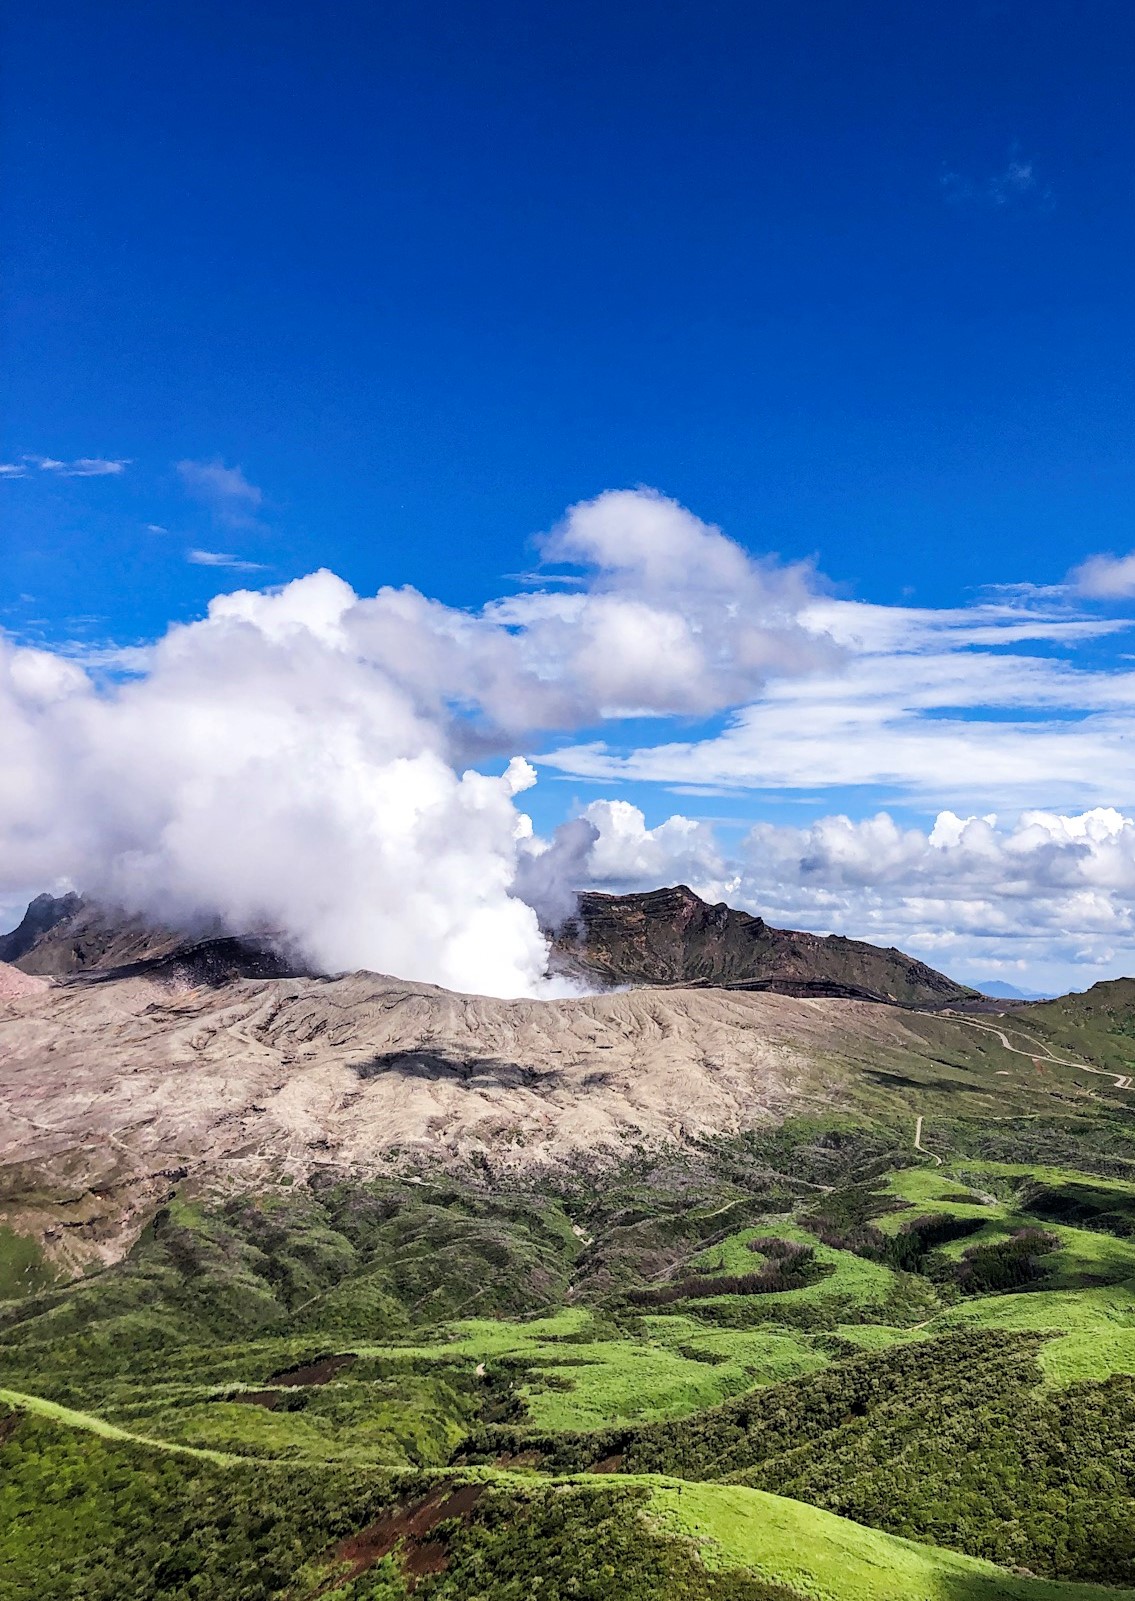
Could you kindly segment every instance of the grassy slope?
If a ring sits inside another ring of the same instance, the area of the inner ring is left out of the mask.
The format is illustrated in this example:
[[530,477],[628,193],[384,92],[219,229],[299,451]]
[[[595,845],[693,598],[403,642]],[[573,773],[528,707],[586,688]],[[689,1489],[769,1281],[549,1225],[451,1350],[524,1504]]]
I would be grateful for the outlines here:
[[1083,994],[1065,996],[1050,1002],[1034,1003],[1012,1011],[1006,1022],[1048,1045],[1054,1055],[1064,1055],[1122,1073],[1135,1073],[1135,979],[1126,978],[1097,984]]
[[[946,1310],[929,1322],[928,1333],[959,1327],[1041,1332],[1052,1336],[1038,1357],[1048,1382],[1061,1386],[1121,1374],[1135,1375],[1135,1239],[1117,1239],[1106,1233],[1046,1221],[1042,1224],[1060,1243],[1051,1257],[1046,1287],[1019,1294],[989,1296]],[[981,1221],[981,1231],[940,1247],[946,1257],[956,1259],[974,1245],[1007,1237],[1014,1230],[1038,1222],[1011,1199],[997,1199],[985,1188],[991,1185],[1012,1196],[1018,1190],[1083,1183],[1083,1175],[1065,1168],[966,1161],[935,1169],[907,1169],[887,1177],[885,1191],[906,1201],[920,1215],[938,1214]],[[1093,1180],[1092,1189],[1124,1198],[1135,1197],[1135,1184]],[[878,1228],[893,1235],[912,1213],[899,1211],[878,1219]],[[975,1198],[965,1203],[953,1198],[968,1191]]]
[[740,1486],[699,1483],[654,1488],[650,1508],[664,1528],[696,1540],[706,1564],[721,1569],[745,1569],[776,1581],[812,1601],[1003,1601],[1086,1601],[1090,1596],[1098,1601],[1130,1601],[1135,1591],[1051,1582],[1010,1575],[995,1565],[885,1534],[796,1501]]
[[581,1308],[553,1316],[524,1323],[480,1320],[453,1324],[442,1341],[416,1347],[356,1347],[360,1354],[381,1359],[451,1365],[462,1358],[472,1367],[502,1361],[522,1364],[528,1377],[521,1390],[532,1423],[543,1429],[587,1429],[615,1420],[649,1420],[686,1415],[757,1384],[773,1382],[823,1366],[824,1357],[790,1332],[717,1330],[687,1316],[644,1317],[640,1336],[604,1339],[596,1337],[593,1318]]
[[[487,1488],[473,1527],[442,1526],[447,1570],[427,1575],[413,1592],[425,1601],[479,1593],[504,1598],[540,1593],[544,1601],[680,1601],[983,1601],[1133,1601],[1135,1592],[1013,1577],[987,1563],[886,1535],[788,1499],[733,1485],[679,1483],[645,1475],[552,1482],[544,1489],[511,1473],[464,1474]],[[335,1538],[382,1515],[384,1508],[428,1495],[433,1481],[256,1465],[216,1458],[194,1458],[183,1471],[147,1443],[131,1443],[83,1414],[42,1407],[0,1489],[0,1517],[9,1533],[0,1596],[48,1601],[171,1601],[184,1595],[268,1601],[288,1574],[287,1594],[297,1601],[323,1593],[335,1566]],[[408,1595],[397,1562],[389,1558],[362,1580],[334,1593],[350,1600]],[[103,1557],[98,1534],[103,1528],[114,1531]]]
[[[287,1459],[298,1486],[283,1510],[266,1570],[295,1573],[364,1506],[354,1488],[328,1510],[322,1481],[382,1483],[384,1466],[437,1472],[478,1430],[508,1427],[517,1441],[580,1437],[577,1467],[594,1464],[605,1429],[700,1429],[751,1393],[813,1405],[827,1376],[835,1380],[832,1419],[790,1448],[802,1457],[759,1472],[817,1503],[841,1493],[863,1521],[885,1522],[970,1551],[1001,1550],[995,1526],[1018,1507],[1047,1531],[1034,1556],[1020,1540],[1005,1559],[1084,1576],[1087,1547],[1061,1532],[1088,1506],[1053,1485],[1030,1503],[1025,1486],[1064,1459],[1075,1478],[1107,1466],[1096,1548],[1121,1540],[1117,1511],[1135,1483],[1106,1427],[1111,1400],[1099,1381],[1135,1371],[1135,1238],[1123,1234],[1125,1207],[1135,1193],[1135,1138],[1122,1101],[1103,1080],[1080,1084],[1073,1069],[1035,1069],[977,1031],[932,1018],[913,1020],[928,1050],[881,1052],[844,1086],[844,1111],[749,1137],[697,1161],[645,1165],[598,1192],[578,1184],[561,1195],[486,1196],[452,1183],[416,1191],[392,1183],[250,1197],[218,1208],[180,1201],[156,1222],[128,1263],[68,1288],[17,1278],[21,1299],[0,1307],[0,1382],[94,1414],[124,1432],[233,1455]],[[564,1596],[640,1593],[583,1587],[565,1548],[619,1548],[627,1574],[641,1561],[645,1596],[830,1596],[840,1601],[924,1595],[930,1601],[984,1601],[985,1596],[1088,1597],[1090,1587],[1030,1582],[745,1485],[673,1484],[615,1473],[568,1504],[529,1468],[528,1483],[495,1476],[512,1534],[478,1523],[442,1578],[424,1580],[418,1595],[527,1597],[529,1589],[486,1588],[486,1572],[563,1573]],[[775,1294],[721,1294],[645,1309],[627,1293],[694,1275],[743,1276],[762,1265],[749,1241],[770,1235],[812,1248],[821,1277]],[[976,1240],[1001,1242],[1023,1225],[1057,1235],[1044,1280],[1024,1293],[965,1296],[950,1276]],[[949,1241],[909,1273],[816,1237],[823,1210],[896,1241],[912,1216],[951,1215],[981,1222],[981,1236]],[[933,1405],[918,1407],[919,1380],[880,1365],[907,1352],[950,1352],[964,1396],[989,1393],[969,1420],[947,1381]],[[113,1588],[66,1588],[66,1570],[106,1561],[117,1535],[99,1512],[41,1597],[115,1596]],[[907,1385],[892,1409],[846,1428],[839,1387],[857,1349],[879,1394]],[[179,1475],[249,1471],[206,1459],[173,1455],[152,1484],[150,1520],[183,1517]],[[320,1354],[356,1351],[356,1364],[316,1390],[272,1389],[273,1375]],[[1013,1379],[991,1435],[980,1407],[999,1404],[998,1352],[1025,1340],[1032,1377]],[[1079,1207],[1103,1190],[1115,1200],[1114,1217],[1030,1213],[1038,1188]],[[194,1596],[281,1595],[229,1585],[225,1572],[254,1572],[245,1548]],[[103,1471],[84,1447],[62,1476],[81,1499]],[[981,1462],[955,1505],[942,1489],[952,1456]],[[633,1493],[667,1535],[652,1546],[619,1498]],[[940,1169],[910,1150],[914,1116],[922,1112],[925,1144],[948,1157]],[[953,1330],[984,1339],[970,1383]],[[1093,1050],[1121,1050],[1126,1021],[1112,1018]],[[395,1564],[390,1588],[344,1593],[343,1601],[402,1595]],[[267,1386],[279,1403],[271,1410],[237,1396]],[[115,1477],[130,1443],[107,1439]],[[706,1561],[689,1568],[684,1536],[693,1536]],[[121,1595],[189,1597],[177,1587],[145,1589]],[[725,1590],[710,1583],[715,1563],[732,1575]]]

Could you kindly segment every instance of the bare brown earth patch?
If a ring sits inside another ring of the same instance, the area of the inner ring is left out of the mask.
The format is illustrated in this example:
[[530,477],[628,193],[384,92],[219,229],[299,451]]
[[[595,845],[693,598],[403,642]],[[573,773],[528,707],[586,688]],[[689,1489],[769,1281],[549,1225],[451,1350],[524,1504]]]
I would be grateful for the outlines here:
[[592,1466],[589,1471],[596,1474],[617,1473],[623,1469],[624,1456],[621,1452],[601,1459]]
[[315,1594],[316,1598],[351,1582],[397,1549],[403,1572],[410,1578],[443,1571],[448,1561],[444,1543],[425,1538],[442,1523],[452,1518],[467,1519],[485,1490],[481,1483],[456,1486],[440,1486],[424,1499],[393,1508],[365,1528],[340,1542],[331,1554],[335,1574]]
[[312,1362],[287,1369],[273,1375],[268,1382],[275,1387],[292,1387],[325,1385],[339,1373],[351,1367],[357,1359],[353,1352],[322,1357]]
[[312,1362],[284,1370],[271,1376],[265,1388],[253,1391],[247,1390],[234,1393],[227,1399],[239,1404],[257,1405],[269,1410],[275,1410],[280,1403],[282,1390],[325,1385],[339,1373],[349,1368],[357,1360],[353,1352],[322,1357]]
[[271,1411],[277,1408],[280,1398],[280,1390],[268,1389],[257,1391],[243,1391],[237,1392],[225,1398],[229,1401],[237,1404],[256,1405]]

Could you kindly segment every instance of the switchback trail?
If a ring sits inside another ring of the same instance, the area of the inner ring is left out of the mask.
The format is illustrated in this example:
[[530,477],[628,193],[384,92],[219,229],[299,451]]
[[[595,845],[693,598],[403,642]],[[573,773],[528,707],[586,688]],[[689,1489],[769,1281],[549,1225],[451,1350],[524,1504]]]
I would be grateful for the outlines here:
[[[1007,1051],[1028,1057],[1038,1063],[1043,1061],[1111,1078],[1116,1089],[1133,1089],[1132,1076],[1092,1066],[1083,1062],[1060,1058],[1053,1055],[1045,1048],[1034,1042],[1031,1049],[1024,1050],[1012,1044],[1004,1030],[994,1025],[980,1022],[947,1009],[942,1013],[953,1020],[995,1035]],[[1020,1038],[1028,1040],[1029,1036],[1018,1030],[1014,1030]]]
[[916,1119],[913,1147],[920,1152],[931,1157],[937,1165],[943,1165],[943,1160],[941,1156],[925,1148],[921,1141],[923,1122],[923,1117],[920,1113]]

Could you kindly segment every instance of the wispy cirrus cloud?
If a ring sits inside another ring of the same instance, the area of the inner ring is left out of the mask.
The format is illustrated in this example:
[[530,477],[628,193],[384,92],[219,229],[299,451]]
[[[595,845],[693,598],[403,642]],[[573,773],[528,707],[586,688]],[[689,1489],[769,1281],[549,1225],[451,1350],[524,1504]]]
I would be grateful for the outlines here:
[[239,466],[227,466],[219,457],[208,461],[183,459],[175,466],[185,492],[193,499],[207,507],[219,525],[232,529],[250,529],[258,526],[257,514],[263,503],[263,491],[249,480]]
[[1081,616],[1067,606],[991,603],[934,611],[825,599],[813,602],[801,616],[846,653],[835,671],[775,680],[705,737],[623,748],[600,741],[552,750],[537,760],[577,779],[820,793],[856,787],[907,804],[1017,807],[1035,804],[1096,807],[1135,790],[1135,755],[1128,738],[1135,701],[1135,673],[1125,668],[1079,668],[1062,653],[1071,646],[1100,640],[1132,626],[1129,620]]
[[17,461],[0,463],[0,478],[26,478],[40,471],[63,477],[98,477],[117,476],[123,473],[132,461],[128,458],[84,457],[68,460],[39,455],[25,454]]
[[1050,209],[1055,202],[1053,191],[1038,178],[1033,161],[1024,159],[1014,146],[1004,167],[989,175],[977,178],[949,168],[940,175],[940,186],[947,201],[954,204],[979,206],[996,209],[1025,204],[1031,204],[1042,209]]
[[187,551],[186,560],[194,565],[248,572],[265,570],[265,565],[241,558],[233,554],[194,548]]

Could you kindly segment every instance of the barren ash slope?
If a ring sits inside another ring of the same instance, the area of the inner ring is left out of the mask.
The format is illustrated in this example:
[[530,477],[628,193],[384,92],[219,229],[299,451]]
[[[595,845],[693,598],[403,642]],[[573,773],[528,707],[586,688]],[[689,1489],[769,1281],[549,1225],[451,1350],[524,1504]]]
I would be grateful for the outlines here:
[[0,1048],[5,1064],[0,1164],[10,1173],[8,1215],[24,1227],[36,1217],[43,1185],[83,1189],[79,1210],[63,1224],[50,1204],[41,1220],[51,1249],[80,1257],[88,1245],[104,1257],[124,1248],[174,1174],[240,1186],[332,1168],[362,1174],[389,1170],[392,1160],[499,1174],[610,1165],[637,1149],[662,1150],[781,1121],[801,1105],[838,1105],[847,1068],[870,1056],[919,1056],[934,1032],[926,1019],[886,1006],[831,998],[870,995],[937,1007],[971,993],[910,958],[856,942],[769,930],[761,920],[705,903],[683,887],[640,896],[582,898],[580,923],[559,939],[560,960],[609,983],[640,986],[556,1001],[498,1001],[361,973],[331,978],[299,973],[266,942],[217,937],[190,940],[71,898],[40,897],[0,947],[12,976],[0,1016]]
[[501,1002],[366,973],[314,976],[267,940],[153,929],[77,900],[40,898],[0,950],[0,1597],[57,1601],[908,1601],[1134,1601],[1135,1151],[1129,1097],[1135,993],[1125,981],[1065,1001],[982,1014],[964,988],[897,951],[777,930],[679,887],[645,896],[584,897],[556,963],[612,987],[562,1000]]

